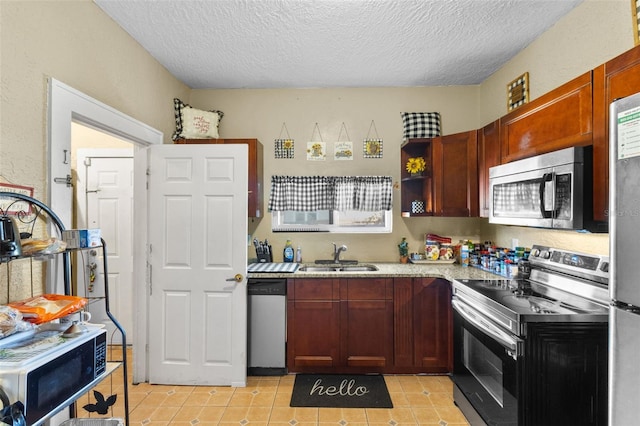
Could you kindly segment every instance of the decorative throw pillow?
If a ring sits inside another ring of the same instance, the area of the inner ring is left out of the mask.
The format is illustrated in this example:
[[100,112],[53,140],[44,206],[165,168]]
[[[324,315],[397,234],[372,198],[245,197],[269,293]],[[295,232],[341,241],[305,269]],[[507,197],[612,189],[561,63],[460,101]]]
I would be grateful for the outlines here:
[[190,139],[196,139],[219,138],[219,123],[224,115],[222,111],[214,110],[206,111],[194,108],[178,99],[174,97],[174,107],[176,126],[176,130],[172,137],[174,141],[181,138]]
[[426,138],[435,137],[440,135],[440,114],[437,112],[402,112],[401,115],[403,123],[403,136],[405,139],[414,138]]

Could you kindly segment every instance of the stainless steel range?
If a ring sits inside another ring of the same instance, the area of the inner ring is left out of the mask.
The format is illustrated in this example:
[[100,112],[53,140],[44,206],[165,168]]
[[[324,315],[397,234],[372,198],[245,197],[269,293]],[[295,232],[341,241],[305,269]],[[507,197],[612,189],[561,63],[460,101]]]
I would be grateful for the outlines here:
[[531,268],[529,277],[510,280],[457,280],[453,281],[454,335],[454,399],[472,425],[605,425],[607,413],[607,343],[609,258],[602,256],[578,253],[542,246],[533,246],[529,260]]

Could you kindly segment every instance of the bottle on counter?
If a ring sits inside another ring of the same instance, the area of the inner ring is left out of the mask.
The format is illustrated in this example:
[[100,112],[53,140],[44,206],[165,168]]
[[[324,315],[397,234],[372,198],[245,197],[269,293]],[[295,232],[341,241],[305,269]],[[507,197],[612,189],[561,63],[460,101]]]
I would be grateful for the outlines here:
[[302,250],[300,246],[298,246],[296,252],[296,262],[298,263],[302,263]]
[[286,243],[283,252],[283,261],[286,263],[290,263],[294,261],[294,250],[292,244],[290,240],[286,240]]

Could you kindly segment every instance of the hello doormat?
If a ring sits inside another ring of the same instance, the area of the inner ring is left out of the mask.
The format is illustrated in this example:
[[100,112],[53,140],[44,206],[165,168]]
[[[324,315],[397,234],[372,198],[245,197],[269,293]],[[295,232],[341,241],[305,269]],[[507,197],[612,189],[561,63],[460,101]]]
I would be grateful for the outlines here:
[[394,408],[392,403],[383,375],[348,375],[326,374],[297,374],[295,380],[290,407],[323,407],[346,408]]

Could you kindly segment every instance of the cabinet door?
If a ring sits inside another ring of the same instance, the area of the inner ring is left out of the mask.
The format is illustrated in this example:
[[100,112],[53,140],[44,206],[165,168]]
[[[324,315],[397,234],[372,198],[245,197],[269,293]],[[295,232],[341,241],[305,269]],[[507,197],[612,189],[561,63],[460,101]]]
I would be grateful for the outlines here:
[[598,221],[607,221],[609,173],[608,161],[609,151],[609,106],[614,100],[640,92],[640,45],[632,49],[598,67],[594,71],[593,83],[594,87],[593,97],[594,119],[593,142],[593,176],[594,190],[593,195],[594,219]]
[[477,152],[477,130],[433,138],[433,176],[434,198],[434,215],[454,217],[478,217],[478,185]]
[[452,323],[451,298],[451,287],[449,282],[443,279],[425,278],[413,278],[413,296],[414,332],[415,340],[414,344],[415,356],[415,363],[427,373],[446,373],[452,371]]
[[502,117],[500,131],[502,163],[574,146],[592,145],[592,75],[590,71]]
[[174,142],[177,144],[246,144],[248,147],[248,216],[259,218],[263,216],[263,145],[256,139],[179,139]]
[[489,217],[489,168],[500,164],[501,156],[499,135],[500,125],[500,121],[497,120],[487,125],[478,131],[478,170],[479,192],[479,217]]
[[339,281],[331,279],[296,279],[288,281],[287,322],[287,367],[290,372],[327,372],[331,371],[340,365],[339,355],[340,347],[339,337],[340,327]]
[[340,286],[341,300],[341,343],[343,360],[350,370],[361,368],[367,372],[378,371],[393,366],[393,280],[389,278],[352,278],[341,280]]

